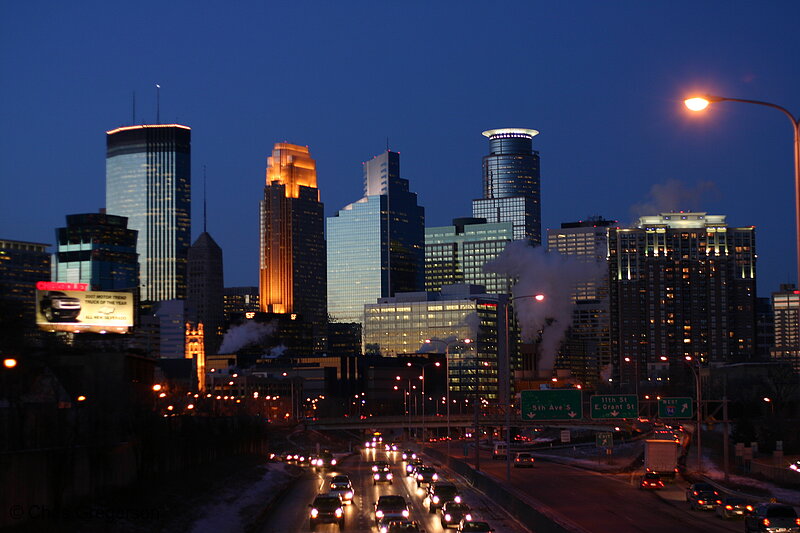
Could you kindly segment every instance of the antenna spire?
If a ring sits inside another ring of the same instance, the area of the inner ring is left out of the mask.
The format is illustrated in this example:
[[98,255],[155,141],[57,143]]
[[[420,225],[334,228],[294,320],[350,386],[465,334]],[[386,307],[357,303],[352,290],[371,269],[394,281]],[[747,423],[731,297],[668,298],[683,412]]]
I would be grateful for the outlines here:
[[389,146],[389,138],[387,135],[386,140],[386,150],[387,152],[390,151]]
[[156,118],[156,124],[160,124],[160,85],[156,84],[157,99]]
[[132,93],[132,125],[136,125],[136,94],[134,90]]
[[206,192],[206,165],[203,165],[203,232],[206,233],[207,229],[207,204],[206,197],[207,199]]

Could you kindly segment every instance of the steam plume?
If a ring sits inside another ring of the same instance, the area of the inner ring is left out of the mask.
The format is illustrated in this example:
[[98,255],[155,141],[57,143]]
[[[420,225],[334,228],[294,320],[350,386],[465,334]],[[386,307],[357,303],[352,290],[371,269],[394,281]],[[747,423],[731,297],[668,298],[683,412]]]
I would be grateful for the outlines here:
[[656,215],[660,213],[697,210],[710,197],[719,197],[719,191],[715,183],[708,181],[700,181],[692,188],[679,180],[671,179],[662,184],[653,184],[650,190],[647,199],[644,203],[632,205],[631,210],[634,217],[645,215]]
[[233,353],[246,346],[260,341],[266,336],[272,334],[275,327],[271,324],[260,323],[251,321],[231,327],[226,333],[218,352],[222,354],[229,353]]

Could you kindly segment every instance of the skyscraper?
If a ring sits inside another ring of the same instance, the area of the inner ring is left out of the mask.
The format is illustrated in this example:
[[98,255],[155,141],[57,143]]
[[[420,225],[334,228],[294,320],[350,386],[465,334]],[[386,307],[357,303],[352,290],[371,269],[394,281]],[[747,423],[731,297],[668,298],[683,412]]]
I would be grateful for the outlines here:
[[0,239],[0,348],[18,349],[20,344],[36,336],[36,282],[41,281],[50,281],[51,271],[51,256],[47,251],[48,244]]
[[139,255],[141,299],[145,301],[160,301],[185,297],[187,258],[191,235],[191,175],[190,158],[191,128],[177,124],[159,125],[121,127],[107,132],[106,187],[106,210],[108,214],[128,217],[128,228],[138,231],[137,251]]
[[216,354],[220,341],[221,330],[223,322],[223,256],[222,251],[210,234],[204,231],[191,246],[188,253],[188,271],[187,310],[188,320],[196,324],[203,323],[204,352],[210,355]]
[[490,154],[483,157],[483,198],[473,200],[473,217],[484,218],[490,223],[513,222],[514,240],[528,240],[535,246],[541,245],[541,218],[539,153],[532,149],[532,138],[540,132],[535,130],[516,128],[505,128],[484,131],[483,135],[490,139]]
[[685,365],[678,360],[688,356],[703,364],[753,360],[755,351],[756,262],[754,227],[727,227],[724,215],[709,215],[699,212],[679,212],[640,217],[636,228],[609,228],[609,262],[612,352],[622,384],[631,386],[664,370],[673,375],[686,373]]
[[328,268],[328,307],[331,317],[338,322],[363,323],[364,305],[398,293],[424,290],[424,208],[417,204],[417,195],[409,190],[408,180],[400,178],[400,157],[398,152],[387,151],[364,163],[364,197],[340,210],[336,216],[327,218]]
[[326,298],[326,247],[324,235],[324,208],[319,198],[315,160],[311,158],[308,147],[285,143],[276,143],[268,161],[265,189],[260,211],[260,307],[263,312],[300,314],[303,319],[314,324],[315,345],[321,350],[323,346],[325,324],[327,319]]
[[513,238],[512,222],[487,223],[485,219],[475,218],[456,218],[451,226],[431,227],[425,229],[425,290],[438,292],[444,285],[464,283],[484,286],[488,294],[510,294],[513,281],[510,277],[483,271],[483,265],[496,258]]
[[771,351],[771,357],[776,360],[781,360],[791,364],[796,372],[800,373],[800,291],[790,284],[780,285],[780,290],[771,294],[772,305],[774,312],[774,347]]
[[89,290],[99,291],[132,290],[139,287],[139,265],[136,251],[137,241],[137,231],[127,228],[127,217],[106,214],[102,212],[82,214],[67,215],[67,226],[56,230],[57,250],[53,257],[53,282],[84,283],[89,284]]

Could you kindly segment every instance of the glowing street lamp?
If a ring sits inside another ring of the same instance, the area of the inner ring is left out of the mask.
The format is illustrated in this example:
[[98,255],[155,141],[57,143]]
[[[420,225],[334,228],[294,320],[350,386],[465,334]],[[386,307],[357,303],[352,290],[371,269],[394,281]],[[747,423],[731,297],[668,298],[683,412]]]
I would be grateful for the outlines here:
[[[451,346],[458,343],[468,344],[472,343],[472,339],[466,338],[462,340],[456,339],[449,342],[439,339],[425,339],[424,343],[428,344],[435,343],[440,343],[445,345],[445,363],[447,406],[447,452],[449,457],[450,451],[451,432],[450,417],[450,381],[449,366],[450,358],[449,351]],[[476,396],[477,394],[477,382],[476,384]]]
[[17,360],[13,358],[5,358],[3,361],[3,365],[4,367],[9,369],[14,368],[17,366]]
[[775,104],[755,100],[732,98],[708,95],[687,98],[684,101],[685,106],[692,111],[702,111],[709,107],[711,103],[730,102],[737,102],[758,105],[768,107],[779,110],[787,116],[792,123],[794,136],[794,169],[795,191],[795,218],[796,240],[797,248],[796,252],[798,283],[800,283],[800,118],[796,118],[793,114],[783,107]]

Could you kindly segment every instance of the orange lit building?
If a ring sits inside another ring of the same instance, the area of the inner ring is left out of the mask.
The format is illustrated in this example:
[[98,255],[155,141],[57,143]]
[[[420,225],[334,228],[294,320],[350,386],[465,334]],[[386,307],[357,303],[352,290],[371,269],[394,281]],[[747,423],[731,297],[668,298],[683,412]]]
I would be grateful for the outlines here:
[[261,311],[275,313],[296,313],[302,319],[313,324],[315,344],[322,350],[326,317],[326,249],[324,235],[324,206],[320,201],[317,187],[316,164],[307,147],[284,143],[276,143],[267,165],[265,190],[260,212],[260,226],[261,230],[259,296]]

